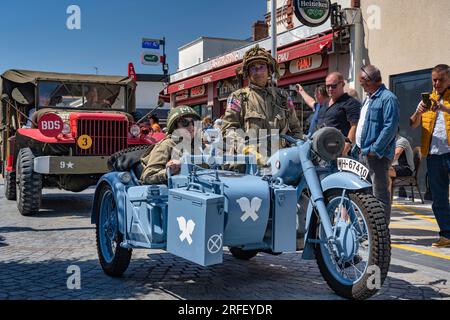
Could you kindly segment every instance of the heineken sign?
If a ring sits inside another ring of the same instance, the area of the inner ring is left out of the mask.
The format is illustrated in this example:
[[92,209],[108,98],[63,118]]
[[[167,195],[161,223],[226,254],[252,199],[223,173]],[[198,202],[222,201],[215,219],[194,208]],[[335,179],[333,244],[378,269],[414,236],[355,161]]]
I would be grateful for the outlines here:
[[328,19],[330,15],[331,11],[331,4],[330,0],[294,0],[294,10],[295,14],[299,21],[305,25],[310,27],[314,27],[319,26],[325,23]]
[[160,59],[160,55],[159,52],[155,51],[144,51],[141,55],[141,62],[143,65],[147,65],[156,66],[160,64],[161,63]]

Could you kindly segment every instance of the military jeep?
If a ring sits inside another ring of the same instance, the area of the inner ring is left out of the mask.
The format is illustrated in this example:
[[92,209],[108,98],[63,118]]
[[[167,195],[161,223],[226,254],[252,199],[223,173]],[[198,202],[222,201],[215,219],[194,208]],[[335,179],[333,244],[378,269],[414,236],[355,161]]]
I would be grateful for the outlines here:
[[68,74],[14,70],[10,70],[1,75],[0,83],[0,149],[1,153],[0,168],[5,180],[5,195],[8,200],[17,200],[18,209],[22,215],[33,215],[39,211],[43,188],[57,188],[74,192],[80,192],[97,183],[98,179],[109,170],[107,163],[110,156],[118,151],[132,147],[154,144],[164,138],[164,134],[154,133],[148,128],[137,123],[132,114],[135,110],[135,95],[136,83],[130,77]]

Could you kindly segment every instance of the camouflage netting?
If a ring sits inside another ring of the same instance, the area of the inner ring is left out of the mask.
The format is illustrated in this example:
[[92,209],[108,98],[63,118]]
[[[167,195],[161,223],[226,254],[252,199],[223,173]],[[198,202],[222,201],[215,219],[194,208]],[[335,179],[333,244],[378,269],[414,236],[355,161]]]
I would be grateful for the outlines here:
[[271,55],[267,50],[256,45],[256,46],[248,50],[245,54],[243,60],[242,66],[239,71],[245,79],[249,77],[249,67],[252,62],[259,61],[265,62],[269,67],[269,72],[272,76],[274,73],[276,78],[279,78],[278,63]]

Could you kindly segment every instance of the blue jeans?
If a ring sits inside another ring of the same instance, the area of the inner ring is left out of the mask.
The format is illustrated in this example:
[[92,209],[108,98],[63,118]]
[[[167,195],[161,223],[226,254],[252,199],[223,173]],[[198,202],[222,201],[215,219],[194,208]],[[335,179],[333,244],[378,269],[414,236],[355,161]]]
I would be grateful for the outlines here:
[[450,157],[450,153],[442,155],[430,155],[427,159],[427,164],[429,185],[431,190],[433,201],[432,208],[440,229],[440,236],[450,239],[450,215],[449,192]]
[[370,176],[372,183],[373,194],[381,203],[384,210],[385,214],[386,221],[389,227],[391,216],[391,197],[389,187],[389,181],[390,179],[388,174],[392,161],[385,157],[380,159],[376,156],[368,156],[363,158],[365,163],[368,167],[370,171]]

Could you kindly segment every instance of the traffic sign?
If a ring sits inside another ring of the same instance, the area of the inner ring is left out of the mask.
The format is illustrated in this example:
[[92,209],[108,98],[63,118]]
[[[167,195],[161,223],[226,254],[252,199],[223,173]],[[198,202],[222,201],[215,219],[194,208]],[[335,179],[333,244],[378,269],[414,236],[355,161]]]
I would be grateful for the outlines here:
[[147,49],[154,49],[159,50],[160,48],[160,40],[155,39],[151,39],[143,38],[142,43],[142,48]]
[[161,63],[160,58],[160,53],[156,51],[146,51],[141,54],[141,61],[143,65],[147,65],[156,66],[160,64]]

